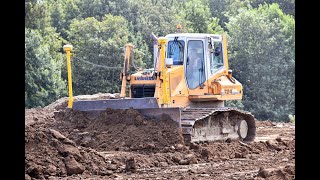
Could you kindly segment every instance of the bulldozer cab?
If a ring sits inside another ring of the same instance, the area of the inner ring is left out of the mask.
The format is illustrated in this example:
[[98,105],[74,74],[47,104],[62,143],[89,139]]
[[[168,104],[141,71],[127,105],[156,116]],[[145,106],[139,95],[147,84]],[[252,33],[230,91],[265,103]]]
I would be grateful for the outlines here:
[[181,33],[177,34],[170,34],[166,36],[168,38],[167,53],[167,58],[173,58],[173,65],[183,65],[185,74],[185,78],[188,89],[190,95],[198,95],[208,93],[208,88],[204,87],[207,80],[214,75],[224,70],[225,64],[223,58],[223,54],[222,37],[219,35],[208,34],[188,33]]

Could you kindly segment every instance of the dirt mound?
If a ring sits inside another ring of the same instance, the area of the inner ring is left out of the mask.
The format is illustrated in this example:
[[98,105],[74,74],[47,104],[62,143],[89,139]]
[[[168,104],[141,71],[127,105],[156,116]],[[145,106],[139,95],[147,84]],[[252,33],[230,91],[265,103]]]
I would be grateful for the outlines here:
[[53,111],[40,108],[33,108],[31,109],[25,109],[25,125],[28,125],[33,124],[37,122],[39,123],[43,122],[47,122],[55,120],[53,118],[54,114]]
[[74,141],[79,145],[86,147],[90,147],[100,151],[111,151],[109,150],[126,151],[153,152],[164,152],[177,144],[184,144],[181,130],[176,122],[173,121],[164,115],[160,120],[151,119],[147,119],[137,111],[132,109],[124,110],[116,110],[108,109],[103,112],[95,119],[89,119],[85,113],[71,110],[69,111],[63,111],[59,113],[59,123],[56,123],[56,128],[69,135],[67,137]]
[[61,177],[74,174],[83,174],[81,173],[90,174],[100,174],[106,171],[106,164],[103,158],[97,153],[95,151],[88,148],[84,148],[77,146],[75,142],[65,137],[63,134],[56,130],[49,128],[42,124],[34,124],[26,126],[25,131],[25,173],[29,176],[33,178],[40,179],[47,178],[50,176],[59,176]]
[[[89,118],[85,113],[66,109],[69,98],[62,98],[44,108],[26,109],[25,142],[25,169],[26,179],[120,179],[242,179],[294,179],[295,173],[294,165],[295,157],[295,125],[288,123],[279,123],[268,121],[256,121],[257,135],[255,141],[248,144],[238,141],[215,142],[184,145],[181,130],[174,121],[164,115],[161,120],[148,119],[133,109],[123,110],[114,110],[108,109],[95,119]],[[98,94],[89,96],[80,96],[76,98],[89,99],[98,99],[117,98],[117,94]]]
[[264,120],[266,121],[256,121],[256,126],[259,127],[271,126],[275,126],[275,125],[272,121],[268,120]]
[[[98,176],[112,176],[116,172],[135,171],[136,167],[145,167],[162,166],[165,164],[179,164],[179,160],[185,163],[190,163],[193,159],[180,153],[178,158],[176,158],[177,154],[169,153],[184,148],[181,130],[176,123],[164,115],[160,120],[147,119],[133,109],[125,110],[114,110],[108,109],[93,120],[88,119],[84,113],[71,110],[62,110],[60,111],[58,120],[51,116],[54,113],[43,109],[26,110],[28,119],[38,119],[32,123],[25,124],[25,150],[26,154],[25,163],[25,169],[26,177],[41,179],[51,177],[63,177],[80,175],[85,176],[97,175]],[[109,152],[112,151],[120,152],[129,151],[133,151],[145,154],[164,152],[168,152],[168,155],[151,156],[159,161],[150,160],[150,157],[140,156],[130,154],[126,155],[119,153],[119,156],[109,157],[105,157],[105,154],[100,152]]]
[[270,176],[270,177],[266,178],[270,180],[275,179],[291,180],[295,179],[295,167],[293,166],[285,166],[284,168],[280,168],[276,170],[271,171]]

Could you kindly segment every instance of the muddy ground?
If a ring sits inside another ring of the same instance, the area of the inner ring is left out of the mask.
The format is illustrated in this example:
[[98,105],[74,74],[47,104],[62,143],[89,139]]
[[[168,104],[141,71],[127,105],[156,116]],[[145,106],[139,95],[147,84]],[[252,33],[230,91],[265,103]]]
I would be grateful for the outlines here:
[[[277,123],[269,121],[256,121],[257,133],[255,141],[247,144],[237,141],[219,142],[185,145],[180,130],[177,125],[164,116],[160,121],[147,119],[134,110],[114,110],[108,109],[93,121],[87,118],[80,112],[66,110],[67,98],[62,98],[46,107],[25,110],[25,179],[151,179],[214,179],[218,180],[229,179],[284,179],[288,180],[295,179],[295,125],[291,123]],[[99,94],[92,96],[79,96],[74,99],[118,98],[118,94]]]

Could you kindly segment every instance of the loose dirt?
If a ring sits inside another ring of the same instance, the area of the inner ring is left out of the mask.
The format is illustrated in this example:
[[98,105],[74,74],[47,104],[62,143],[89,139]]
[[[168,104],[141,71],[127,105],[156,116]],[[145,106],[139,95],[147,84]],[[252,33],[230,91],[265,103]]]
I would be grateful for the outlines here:
[[[25,109],[25,179],[133,179],[215,179],[219,180],[230,179],[295,179],[295,125],[291,123],[279,123],[268,121],[256,121],[257,135],[255,141],[247,144],[238,141],[218,142],[184,145],[181,131],[175,122],[164,116],[161,120],[148,119],[133,109],[125,110],[116,110],[108,109],[94,119],[89,119],[83,113],[66,109],[68,98],[62,98],[44,108]],[[117,98],[119,94],[95,94],[91,98]],[[81,98],[90,99],[91,96],[79,96],[74,99]]]

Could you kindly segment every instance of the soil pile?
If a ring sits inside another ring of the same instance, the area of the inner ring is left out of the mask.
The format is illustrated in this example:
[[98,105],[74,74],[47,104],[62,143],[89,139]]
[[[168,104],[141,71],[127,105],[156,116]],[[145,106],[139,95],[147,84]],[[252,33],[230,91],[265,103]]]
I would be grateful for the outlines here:
[[94,150],[87,148],[83,148],[76,145],[76,143],[69,139],[64,135],[58,131],[46,126],[43,124],[34,124],[26,126],[25,131],[25,173],[29,176],[33,178],[40,179],[47,178],[50,176],[56,176],[63,177],[68,175],[77,174],[81,174],[85,172],[85,174],[102,174],[106,172],[106,164],[103,157]]
[[[107,109],[94,119],[88,118],[88,114],[81,112],[66,109],[68,98],[63,98],[43,108],[26,109],[25,142],[25,169],[26,179],[106,179],[215,179],[219,180],[230,179],[286,179],[290,180],[295,178],[295,126],[291,123],[280,123],[268,121],[256,121],[257,135],[254,142],[248,143],[237,141],[215,142],[185,145],[182,136],[181,130],[175,122],[165,116],[158,120],[146,118],[138,112],[132,109],[124,110],[117,110]],[[117,98],[113,95],[97,94],[91,98]],[[81,98],[90,99],[89,95]]]
[[152,119],[147,119],[137,111],[133,109],[119,110],[107,109],[94,119],[89,119],[85,113],[71,110],[69,111],[65,110],[59,112],[59,119],[53,127],[67,134],[69,138],[81,146],[94,148],[99,151],[108,151],[112,150],[121,151],[137,151],[142,153],[155,152],[167,152],[170,147],[179,144],[184,144],[182,132],[177,123],[168,118],[164,114],[160,120]]

